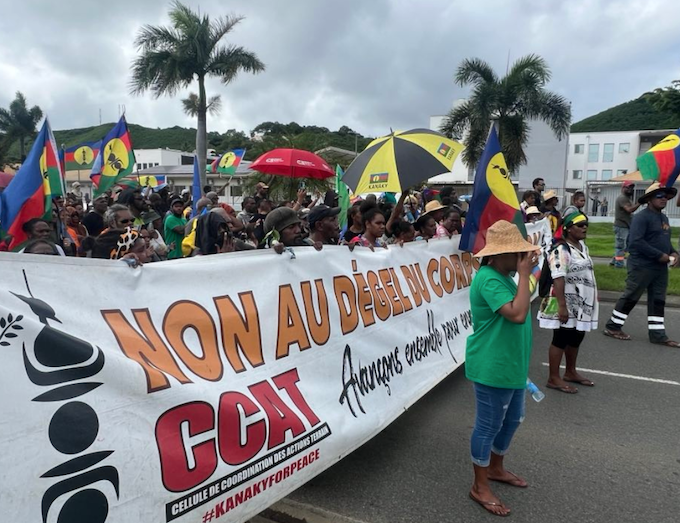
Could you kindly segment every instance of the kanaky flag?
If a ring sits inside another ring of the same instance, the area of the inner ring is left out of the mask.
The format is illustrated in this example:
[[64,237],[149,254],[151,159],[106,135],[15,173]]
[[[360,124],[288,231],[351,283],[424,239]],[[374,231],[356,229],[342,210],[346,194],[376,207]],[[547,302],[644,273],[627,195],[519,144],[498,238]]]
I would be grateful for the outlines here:
[[12,235],[13,239],[9,246],[10,250],[15,250],[25,243],[28,238],[22,227],[29,220],[35,218],[51,218],[51,199],[50,180],[55,177],[63,181],[57,146],[48,121],[46,120],[25,161],[8,186],[0,195],[0,227],[5,235]]
[[667,136],[653,147],[637,158],[637,162],[639,170],[643,179],[658,181],[662,187],[672,187],[680,173],[680,129]]
[[486,232],[491,225],[500,220],[504,220],[516,224],[523,236],[526,237],[526,230],[515,189],[510,180],[510,174],[505,161],[495,127],[493,125],[476,172],[474,181],[473,192],[460,241],[460,249],[466,251],[477,252],[486,245]]
[[84,142],[77,145],[60,150],[60,155],[62,171],[79,170],[91,170],[101,147],[101,140],[97,142]]
[[121,179],[131,174],[135,164],[135,158],[128,128],[124,116],[118,122],[102,141],[102,146],[94,162],[90,177],[97,188],[94,192],[95,197],[103,193],[117,183]]
[[208,169],[208,172],[213,173],[227,174],[231,175],[235,174],[237,168],[245,154],[246,150],[244,149],[236,149],[228,151],[213,161]]

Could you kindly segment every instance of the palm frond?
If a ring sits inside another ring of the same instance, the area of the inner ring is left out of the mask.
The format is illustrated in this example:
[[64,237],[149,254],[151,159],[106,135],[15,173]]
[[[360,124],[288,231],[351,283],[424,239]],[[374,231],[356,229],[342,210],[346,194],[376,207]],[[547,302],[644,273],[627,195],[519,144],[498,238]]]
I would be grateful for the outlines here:
[[466,129],[470,126],[470,123],[473,116],[474,109],[472,101],[468,100],[453,109],[445,116],[439,129],[444,134],[450,138],[458,140],[462,139]]
[[478,58],[474,58],[470,59],[465,59],[456,71],[455,80],[458,85],[463,86],[472,83],[478,85],[484,83],[496,83],[498,80],[496,74],[488,63]]
[[253,73],[258,73],[265,70],[265,66],[254,53],[247,51],[242,47],[230,45],[226,47],[222,46],[215,49],[211,57],[210,62],[207,68],[208,73],[219,77],[224,84],[230,83],[236,76],[241,71]]
[[211,23],[210,36],[213,48],[217,46],[223,37],[233,30],[234,27],[242,21],[245,17],[237,15],[228,15],[230,16],[218,17]]
[[143,51],[154,50],[164,50],[173,51],[177,49],[180,44],[181,36],[178,32],[171,28],[159,26],[144,25],[140,30],[134,42],[135,47]]
[[507,77],[517,77],[527,73],[535,77],[541,81],[543,85],[551,79],[551,72],[545,60],[540,56],[533,54],[528,55],[520,58],[514,62],[508,73]]
[[558,139],[565,138],[569,133],[571,122],[571,107],[569,102],[563,96],[547,91],[540,91],[526,108],[525,113],[529,118],[540,119],[548,124]]

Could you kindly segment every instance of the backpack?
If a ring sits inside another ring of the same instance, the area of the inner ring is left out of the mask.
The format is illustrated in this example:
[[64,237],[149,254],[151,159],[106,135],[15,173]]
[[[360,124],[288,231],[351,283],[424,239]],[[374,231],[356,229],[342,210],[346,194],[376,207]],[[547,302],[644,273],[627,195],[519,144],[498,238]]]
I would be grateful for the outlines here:
[[[545,257],[538,285],[538,293],[539,297],[543,298],[549,295],[552,287],[553,282],[548,253]],[[552,252],[558,249],[560,245],[567,249],[570,253],[570,246],[565,242],[560,242],[552,246],[549,252]]]

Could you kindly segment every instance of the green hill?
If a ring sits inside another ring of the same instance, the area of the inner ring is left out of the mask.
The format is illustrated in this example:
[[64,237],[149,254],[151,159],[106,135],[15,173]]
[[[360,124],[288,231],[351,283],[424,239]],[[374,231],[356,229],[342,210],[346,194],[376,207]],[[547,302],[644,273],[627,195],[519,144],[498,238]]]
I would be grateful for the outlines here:
[[576,123],[571,126],[571,132],[592,132],[646,130],[665,129],[675,129],[680,127],[680,115],[658,111],[642,97],[616,106]]
[[[207,137],[208,147],[214,149],[219,153],[230,149],[247,148],[246,159],[251,160],[269,150],[279,147],[289,147],[313,151],[332,146],[353,151],[355,147],[361,152],[373,138],[356,135],[349,127],[343,126],[338,131],[331,131],[324,127],[300,125],[294,122],[283,124],[276,122],[264,122],[253,129],[259,139],[253,140],[243,132],[232,129],[224,133],[209,132]],[[190,128],[174,127],[162,129],[154,129],[128,123],[133,147],[137,149],[149,149],[166,148],[182,150],[189,152],[195,149],[196,129]],[[85,128],[53,131],[58,146],[70,147],[85,142],[99,141],[114,127],[115,123],[107,123],[97,126]],[[11,146],[6,156],[9,161],[19,161],[19,147],[17,142]],[[32,142],[27,145],[26,151],[30,150]]]

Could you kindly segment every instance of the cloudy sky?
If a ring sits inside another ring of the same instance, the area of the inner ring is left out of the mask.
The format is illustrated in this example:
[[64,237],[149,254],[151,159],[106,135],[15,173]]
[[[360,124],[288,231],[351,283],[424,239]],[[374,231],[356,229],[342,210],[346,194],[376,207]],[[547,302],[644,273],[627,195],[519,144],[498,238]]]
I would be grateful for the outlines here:
[[[395,129],[428,126],[429,116],[446,113],[455,99],[466,97],[467,90],[453,84],[454,71],[463,58],[477,57],[489,62],[499,73],[504,73],[507,61],[532,52],[544,56],[554,73],[549,88],[572,100],[575,121],[634,98],[647,91],[680,78],[680,40],[677,29],[680,1],[650,0],[284,0],[187,0],[188,4],[215,15],[238,13],[247,18],[226,38],[256,53],[268,69],[259,75],[243,74],[227,87],[214,80],[208,84],[208,95],[222,94],[224,105],[221,115],[208,120],[209,130],[224,131],[230,128],[248,131],[263,121],[295,122],[336,129],[345,124],[365,135],[380,135]],[[131,0],[103,1],[0,0],[0,106],[6,107],[19,90],[48,114],[55,130],[99,124],[99,110],[104,122],[117,120],[120,104],[125,105],[129,121],[150,127],[195,126],[194,121],[183,114],[179,98],[157,98],[129,95],[130,64],[135,56],[134,37],[143,24],[167,24],[168,0]]]

